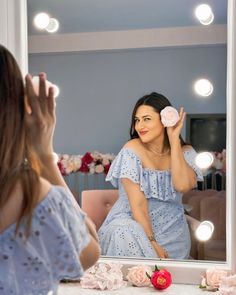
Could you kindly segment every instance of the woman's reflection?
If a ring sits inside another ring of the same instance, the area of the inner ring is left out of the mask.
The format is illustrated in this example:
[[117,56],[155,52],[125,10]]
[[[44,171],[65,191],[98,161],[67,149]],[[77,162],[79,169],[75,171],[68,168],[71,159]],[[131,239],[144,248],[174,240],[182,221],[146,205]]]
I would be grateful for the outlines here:
[[113,162],[106,179],[119,189],[119,197],[98,232],[103,255],[116,256],[133,256],[184,259],[189,258],[190,246],[190,235],[182,203],[182,194],[196,186],[197,180],[202,180],[202,176],[194,161],[196,153],[191,146],[185,144],[180,135],[185,115],[182,107],[179,113],[179,120],[173,127],[166,127],[162,124],[160,112],[167,106],[172,106],[167,98],[160,94],[154,92],[139,99],[133,110],[130,134],[131,139],[124,146]]

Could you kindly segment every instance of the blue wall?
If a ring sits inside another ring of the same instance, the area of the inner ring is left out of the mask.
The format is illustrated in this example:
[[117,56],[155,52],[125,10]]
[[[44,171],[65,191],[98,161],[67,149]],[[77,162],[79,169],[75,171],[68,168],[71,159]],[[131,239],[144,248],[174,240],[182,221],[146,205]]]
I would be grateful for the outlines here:
[[[117,153],[121,147],[129,139],[130,116],[134,105],[138,98],[152,91],[160,92],[167,96],[176,108],[183,106],[187,113],[225,113],[226,109],[226,45],[215,46],[132,50],[108,51],[38,55],[29,55],[29,72],[34,75],[41,71],[45,71],[48,75],[48,79],[58,85],[61,91],[57,101],[57,125],[55,133],[55,151],[59,153],[83,154],[87,151],[97,150],[103,153],[110,152]],[[193,93],[193,82],[200,77],[208,77],[214,85],[214,92],[209,98],[202,98]],[[185,128],[182,135],[185,136]]]

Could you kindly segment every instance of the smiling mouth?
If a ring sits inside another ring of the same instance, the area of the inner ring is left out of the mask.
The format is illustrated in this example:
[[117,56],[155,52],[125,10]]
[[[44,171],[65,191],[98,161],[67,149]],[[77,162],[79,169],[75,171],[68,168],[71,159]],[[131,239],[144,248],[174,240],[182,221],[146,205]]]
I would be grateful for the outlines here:
[[146,135],[145,134],[149,131],[143,131],[139,132],[140,136]]

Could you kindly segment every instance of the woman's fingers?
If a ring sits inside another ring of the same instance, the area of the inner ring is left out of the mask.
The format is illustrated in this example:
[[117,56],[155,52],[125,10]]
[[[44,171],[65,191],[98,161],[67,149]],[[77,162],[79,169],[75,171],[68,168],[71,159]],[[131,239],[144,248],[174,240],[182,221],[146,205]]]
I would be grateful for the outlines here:
[[48,110],[49,114],[55,115],[55,111],[56,103],[54,94],[55,90],[53,86],[52,85],[49,89],[49,92],[47,100]]
[[[26,95],[27,97],[26,100],[25,99],[27,107],[26,108],[27,113],[31,114],[32,113],[37,113],[41,110],[40,109],[38,101],[36,94],[34,90],[34,87],[32,82],[32,78],[30,74],[27,74],[25,78],[26,85],[25,90],[26,88]],[[27,110],[30,110],[29,113]]]

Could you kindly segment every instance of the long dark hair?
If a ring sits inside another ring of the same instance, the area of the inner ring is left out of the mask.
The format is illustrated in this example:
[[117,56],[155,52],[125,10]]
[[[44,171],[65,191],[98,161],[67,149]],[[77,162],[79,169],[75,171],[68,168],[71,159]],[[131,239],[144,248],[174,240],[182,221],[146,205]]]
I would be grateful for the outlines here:
[[[139,138],[139,136],[136,130],[135,129],[135,118],[137,110],[141,105],[145,105],[150,106],[158,113],[159,113],[167,106],[172,106],[170,102],[164,95],[154,92],[151,93],[146,95],[145,95],[139,99],[135,105],[134,109],[133,109],[131,121],[130,134],[130,139]],[[169,139],[168,137],[166,128],[165,127],[164,140],[164,146],[169,148],[170,146]],[[180,135],[180,141],[182,146],[186,144]]]
[[37,203],[39,194],[39,163],[27,139],[25,121],[24,85],[21,72],[15,59],[11,53],[4,47],[0,45],[0,132],[1,136],[0,145],[0,210],[5,206],[17,182],[20,182],[23,193],[23,200],[19,218],[17,221],[16,233],[19,225],[24,219],[26,226],[26,235],[29,235],[31,222],[32,218],[33,210]]

